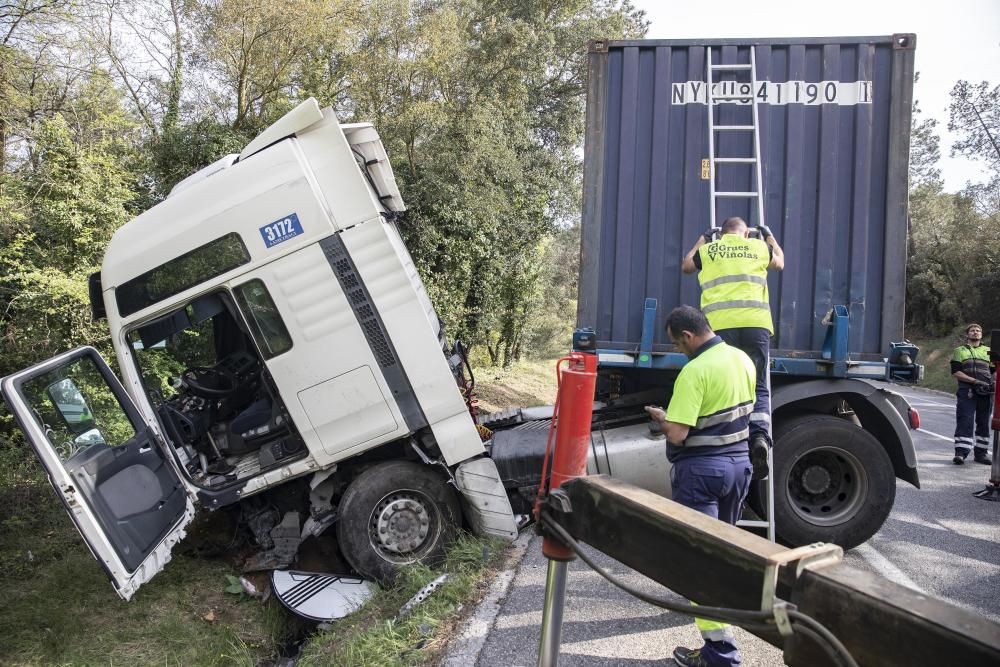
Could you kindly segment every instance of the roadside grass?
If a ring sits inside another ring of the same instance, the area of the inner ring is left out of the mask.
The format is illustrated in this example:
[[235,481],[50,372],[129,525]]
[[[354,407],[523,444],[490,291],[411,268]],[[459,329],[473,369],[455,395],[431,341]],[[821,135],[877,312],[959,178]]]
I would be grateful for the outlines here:
[[924,379],[918,386],[954,393],[956,389],[956,383],[951,374],[950,361],[955,348],[964,342],[963,332],[959,329],[956,334],[934,338],[910,338],[920,349],[918,363],[924,365]]
[[479,408],[485,412],[494,412],[510,407],[533,407],[543,405],[553,405],[556,397],[556,376],[555,371],[556,359],[530,360],[517,362],[507,369],[487,366],[474,367],[476,382],[476,393],[479,399]]
[[[336,622],[329,631],[317,634],[306,644],[298,664],[303,667],[336,666],[400,666],[433,664],[441,655],[464,608],[475,602],[484,595],[489,585],[491,571],[499,562],[505,546],[502,542],[464,534],[457,538],[448,551],[445,561],[439,567],[413,566],[403,570],[392,587],[380,590],[360,611]],[[405,617],[399,618],[399,609],[423,587],[445,572],[450,578]]]
[[251,665],[271,656],[300,629],[275,600],[264,604],[224,593],[226,575],[239,573],[225,560],[177,556],[128,603],[119,599],[107,577],[83,543],[46,480],[22,448],[0,446],[0,585],[0,665],[70,664]]

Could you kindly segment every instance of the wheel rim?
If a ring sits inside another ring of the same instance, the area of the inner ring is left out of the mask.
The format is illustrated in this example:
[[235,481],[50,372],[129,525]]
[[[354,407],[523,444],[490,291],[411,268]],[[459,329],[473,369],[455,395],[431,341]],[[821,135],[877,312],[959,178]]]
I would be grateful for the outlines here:
[[825,446],[810,450],[794,461],[789,472],[786,487],[786,495],[789,505],[802,520],[815,525],[830,526],[847,522],[856,516],[863,507],[868,494],[868,477],[860,461],[852,454],[836,446]]
[[440,511],[435,503],[424,493],[414,490],[397,490],[385,496],[377,503],[370,516],[368,524],[370,543],[377,554],[385,560],[397,564],[407,564],[421,559],[432,549],[441,525]]

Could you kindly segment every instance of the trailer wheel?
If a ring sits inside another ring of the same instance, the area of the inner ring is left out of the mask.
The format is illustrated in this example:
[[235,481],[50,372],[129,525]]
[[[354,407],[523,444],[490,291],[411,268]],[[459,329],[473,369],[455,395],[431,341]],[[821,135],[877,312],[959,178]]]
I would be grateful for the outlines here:
[[432,565],[443,558],[445,548],[453,537],[461,520],[461,510],[456,496],[443,477],[426,466],[404,461],[392,461],[379,464],[363,472],[349,485],[338,506],[337,537],[341,551],[354,569],[364,576],[382,582],[392,581],[399,567],[420,561]]
[[[801,415],[776,424],[774,457],[775,525],[777,536],[784,543],[797,546],[818,542],[836,543],[846,550],[862,544],[878,531],[891,511],[895,496],[895,477],[891,461],[885,450],[874,436],[851,422],[829,415]],[[765,482],[755,487],[750,501],[751,507],[762,516],[766,499]]]

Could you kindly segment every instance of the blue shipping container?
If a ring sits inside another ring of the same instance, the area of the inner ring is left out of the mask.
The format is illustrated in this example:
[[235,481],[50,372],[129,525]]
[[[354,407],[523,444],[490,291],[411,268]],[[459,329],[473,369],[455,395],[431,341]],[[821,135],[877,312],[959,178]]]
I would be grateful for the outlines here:
[[[902,339],[907,227],[907,176],[915,35],[901,34],[884,37],[792,39],[596,41],[590,47],[578,326],[595,328],[599,348],[638,349],[644,298],[655,297],[659,304],[654,351],[667,349],[662,320],[673,305],[700,303],[696,276],[681,274],[681,258],[709,226],[709,182],[702,169],[709,156],[706,81],[706,49],[712,49],[713,64],[750,63],[750,46],[755,49],[765,223],[772,229],[787,255],[784,272],[770,274],[769,285],[775,328],[774,349],[786,356],[816,356],[824,339],[823,316],[836,304],[848,305],[850,316],[849,352],[854,359],[882,358],[890,340]],[[754,183],[751,165],[727,164],[717,167],[717,191],[752,191]],[[751,132],[719,132],[715,156],[743,157],[752,154]],[[719,200],[716,226],[729,215],[738,215],[757,225],[756,207],[749,199]],[[752,123],[750,104],[717,104],[715,124],[746,125]],[[712,78],[736,86],[749,80],[749,72],[716,72]]]

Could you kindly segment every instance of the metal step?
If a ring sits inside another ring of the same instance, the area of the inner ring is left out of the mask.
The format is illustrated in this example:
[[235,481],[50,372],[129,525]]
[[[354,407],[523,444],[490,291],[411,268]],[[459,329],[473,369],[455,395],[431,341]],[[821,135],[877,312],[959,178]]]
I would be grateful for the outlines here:
[[750,70],[752,66],[749,64],[721,64],[717,65],[711,65],[712,70]]
[[721,158],[714,158],[715,163],[749,163],[751,164],[756,162],[756,158],[750,157],[725,157]]
[[753,520],[747,520],[739,519],[736,524],[739,527],[765,528],[769,528],[769,524],[767,521]]
[[752,125],[717,125],[712,128],[716,131],[752,131],[756,128]]
[[714,101],[744,101],[751,102],[754,98],[753,92],[749,94],[733,95],[710,95],[710,99]]
[[715,192],[714,196],[718,197],[739,198],[755,198],[760,195],[756,192]]

